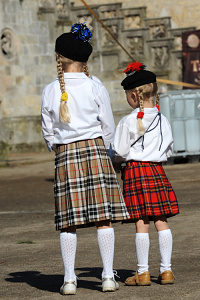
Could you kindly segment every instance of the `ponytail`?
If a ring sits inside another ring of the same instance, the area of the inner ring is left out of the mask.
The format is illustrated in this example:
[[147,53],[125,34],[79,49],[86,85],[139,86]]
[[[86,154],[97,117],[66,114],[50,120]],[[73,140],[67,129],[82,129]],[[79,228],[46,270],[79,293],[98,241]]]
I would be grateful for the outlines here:
[[147,84],[135,88],[135,90],[138,96],[139,100],[140,113],[139,111],[137,115],[137,120],[139,132],[139,134],[143,135],[145,131],[144,124],[143,126],[142,119],[144,115],[144,101],[149,98],[151,97],[155,97],[156,95],[156,101],[155,105],[158,109],[159,111],[159,105],[158,107],[159,99],[157,83],[155,82]]
[[158,93],[156,95],[156,101],[155,105],[158,109],[159,111],[159,101],[160,99]]
[[142,90],[141,92],[137,86],[136,90],[139,100],[140,111],[137,115],[137,120],[139,132],[140,135],[143,135],[145,131],[144,124],[143,126],[142,119],[144,114],[144,110],[143,95]]
[[60,107],[59,116],[60,114],[60,119],[62,123],[69,123],[70,121],[70,117],[69,110],[67,105],[68,95],[65,91],[65,84],[64,79],[63,66],[61,58],[62,57],[58,54],[56,54],[57,67],[57,71],[59,79],[60,85],[60,89],[62,93]]
[[[66,58],[61,55],[57,53],[56,52],[57,70],[60,85],[60,89],[62,94],[61,98],[60,109],[59,113],[61,122],[64,123],[69,123],[70,121],[70,117],[69,110],[67,105],[68,95],[66,91],[65,90],[64,71],[66,70],[68,64],[75,62],[69,59],[67,58]],[[82,63],[83,62],[76,62],[76,63],[80,64],[80,70],[82,69],[86,76],[90,77],[88,69],[87,64],[86,62]]]

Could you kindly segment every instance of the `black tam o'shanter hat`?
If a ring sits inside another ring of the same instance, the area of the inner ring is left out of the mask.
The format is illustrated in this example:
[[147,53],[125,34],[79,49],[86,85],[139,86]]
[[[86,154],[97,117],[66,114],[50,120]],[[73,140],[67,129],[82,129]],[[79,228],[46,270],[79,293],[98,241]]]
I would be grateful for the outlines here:
[[89,42],[92,36],[92,34],[90,30],[85,24],[86,23],[75,23],[75,24],[71,26],[71,31],[67,33],[64,33],[57,38],[56,40],[55,47],[55,51],[59,54],[65,57],[75,61],[83,62],[87,62],[88,59],[91,54],[93,49]]
[[140,86],[150,83],[156,82],[156,76],[154,73],[147,70],[143,70],[147,67],[141,63],[137,61],[138,62],[130,63],[127,67],[123,72],[124,74],[125,72],[127,76],[121,83],[122,87],[123,85],[124,90],[128,90],[133,89]]

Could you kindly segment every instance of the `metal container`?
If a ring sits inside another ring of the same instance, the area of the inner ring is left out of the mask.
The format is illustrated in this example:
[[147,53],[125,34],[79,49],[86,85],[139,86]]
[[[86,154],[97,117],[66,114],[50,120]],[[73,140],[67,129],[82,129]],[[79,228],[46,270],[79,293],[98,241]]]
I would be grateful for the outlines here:
[[169,121],[171,125],[174,141],[174,148],[172,157],[181,156],[186,157],[184,156],[199,155],[200,153],[200,88],[195,90],[185,90],[169,91],[166,93],[160,95],[160,101],[159,105],[160,107],[160,111],[166,116]]

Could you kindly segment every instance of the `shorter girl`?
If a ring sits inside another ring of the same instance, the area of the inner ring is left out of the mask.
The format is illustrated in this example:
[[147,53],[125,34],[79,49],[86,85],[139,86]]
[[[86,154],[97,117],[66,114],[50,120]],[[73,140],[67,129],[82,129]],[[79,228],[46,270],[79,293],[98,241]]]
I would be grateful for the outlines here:
[[[122,174],[124,199],[131,218],[136,224],[136,236],[135,240],[137,260],[137,271],[135,276],[127,278],[125,282],[126,285],[150,285],[151,282],[148,263],[149,245],[149,221],[154,219],[154,224],[158,233],[159,243],[159,247],[161,256],[160,273],[158,279],[159,283],[164,284],[169,284],[174,283],[174,276],[171,270],[172,236],[166,218],[170,217],[179,213],[178,203],[174,192],[166,176],[161,163],[166,160],[172,153],[173,140],[170,126],[168,121],[159,111],[158,105],[159,99],[157,92],[156,74],[146,70],[143,64],[137,62],[129,64],[127,68],[123,71],[127,76],[121,83],[126,93],[127,100],[130,106],[134,109],[132,113],[122,118],[117,127],[114,142],[114,148],[118,161],[126,161],[126,166]],[[154,107],[154,97],[158,98]]]

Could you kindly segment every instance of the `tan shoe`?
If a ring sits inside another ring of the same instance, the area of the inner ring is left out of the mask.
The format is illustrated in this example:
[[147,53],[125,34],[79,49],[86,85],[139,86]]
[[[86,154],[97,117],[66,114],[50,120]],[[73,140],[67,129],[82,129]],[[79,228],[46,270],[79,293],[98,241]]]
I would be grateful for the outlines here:
[[127,278],[125,282],[125,285],[132,286],[138,285],[139,286],[147,286],[151,285],[151,282],[150,275],[149,271],[147,271],[143,273],[139,275],[138,276],[137,271],[134,276],[130,277]]
[[158,279],[158,283],[163,284],[163,285],[166,284],[173,284],[174,282],[175,277],[173,273],[171,272],[173,271],[167,270],[163,272],[164,273],[159,274]]

